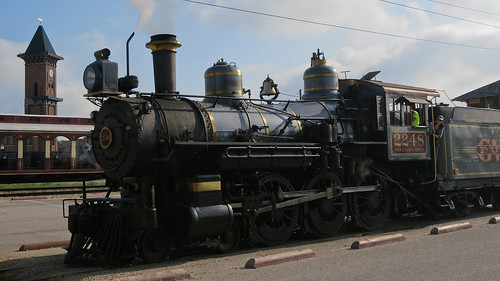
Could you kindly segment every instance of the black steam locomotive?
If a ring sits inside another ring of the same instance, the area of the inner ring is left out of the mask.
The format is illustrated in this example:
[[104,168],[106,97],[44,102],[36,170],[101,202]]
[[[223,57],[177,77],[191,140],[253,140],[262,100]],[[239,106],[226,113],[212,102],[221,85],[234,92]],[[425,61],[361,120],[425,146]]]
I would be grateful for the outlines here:
[[[84,73],[84,84],[88,91],[87,98],[101,107],[90,115],[96,127],[92,132],[92,146],[95,158],[106,174],[110,191],[106,197],[77,199],[68,208],[68,226],[73,236],[66,258],[66,263],[120,262],[139,255],[144,261],[153,262],[166,258],[172,249],[194,244],[211,246],[222,252],[234,250],[243,239],[251,244],[275,245],[284,242],[295,232],[310,233],[318,237],[328,237],[336,234],[348,223],[354,223],[367,230],[380,229],[388,218],[396,218],[404,213],[418,211],[439,219],[450,212],[467,213],[471,208],[492,203],[494,208],[500,208],[500,112],[493,110],[437,106],[430,101],[439,95],[435,90],[385,83],[371,79],[377,74],[371,73],[359,80],[341,80],[319,50],[312,55],[311,66],[304,73],[304,93],[296,100],[279,100],[277,85],[269,76],[263,83],[259,99],[251,99],[249,91],[242,88],[242,74],[235,64],[219,60],[205,72],[205,97],[180,95],[176,90],[175,55],[180,43],[173,34],[154,35],[146,47],[152,50],[156,92],[147,94],[134,91],[138,84],[137,76],[118,77],[117,64],[108,60],[110,51],[105,49],[95,52],[96,61],[88,66]],[[434,122],[439,115],[445,122],[440,134],[434,134]],[[111,198],[109,193],[120,190],[121,198]]]

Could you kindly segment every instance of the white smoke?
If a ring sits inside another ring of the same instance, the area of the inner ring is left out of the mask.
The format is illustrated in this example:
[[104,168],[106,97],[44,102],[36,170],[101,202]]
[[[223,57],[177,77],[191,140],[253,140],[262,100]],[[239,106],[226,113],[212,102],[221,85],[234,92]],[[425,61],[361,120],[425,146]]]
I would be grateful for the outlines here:
[[134,5],[136,9],[140,12],[140,15],[136,26],[136,30],[140,30],[143,26],[151,17],[152,16],[156,6],[156,4],[154,0],[129,0],[130,3]]
[[139,11],[140,15],[136,26],[136,30],[145,30],[148,34],[174,33],[175,29],[175,19],[177,12],[177,7],[176,0],[127,0]]

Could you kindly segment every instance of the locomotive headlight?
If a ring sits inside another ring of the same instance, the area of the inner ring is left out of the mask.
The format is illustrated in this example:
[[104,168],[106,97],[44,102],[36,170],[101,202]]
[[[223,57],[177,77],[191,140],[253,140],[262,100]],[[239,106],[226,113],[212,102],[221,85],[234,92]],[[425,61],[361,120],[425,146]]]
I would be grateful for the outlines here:
[[101,80],[102,76],[98,68],[97,70],[96,67],[95,63],[93,63],[86,67],[84,71],[83,77],[83,81],[84,85],[87,90],[92,91],[92,90],[96,84],[96,82]]
[[100,96],[117,95],[121,94],[118,85],[118,67],[117,63],[108,60],[110,52],[107,48],[94,53],[96,60],[85,68],[83,75],[83,83],[88,92],[86,96]]

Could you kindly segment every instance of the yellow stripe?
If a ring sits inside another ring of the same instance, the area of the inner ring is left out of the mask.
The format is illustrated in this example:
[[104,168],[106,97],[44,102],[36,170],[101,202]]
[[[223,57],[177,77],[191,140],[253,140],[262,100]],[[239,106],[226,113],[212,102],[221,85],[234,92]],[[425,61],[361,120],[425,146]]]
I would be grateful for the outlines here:
[[244,93],[240,90],[227,90],[225,91],[209,91],[205,92],[206,95],[210,95],[227,94],[232,94],[234,93],[242,95]]
[[119,95],[123,94],[122,92],[114,91],[96,91],[98,92],[93,92],[82,95],[85,97],[93,97],[97,96],[98,97],[112,95]]
[[145,46],[153,51],[153,52],[158,51],[166,50],[171,51],[176,51],[177,48],[181,47],[182,43],[178,41],[172,38],[172,39],[159,40],[155,41],[148,42]]
[[318,103],[322,105],[324,109],[328,112],[330,118],[334,118],[333,117],[331,112],[323,101],[319,101]]
[[338,87],[316,87],[314,88],[307,88],[303,90],[306,92],[310,91],[327,90],[337,90],[340,88]]
[[269,129],[266,118],[265,117],[261,111],[256,107],[255,108],[256,110],[260,115],[263,121],[263,123],[265,127],[266,132],[266,136],[270,135],[269,134]]
[[493,123],[487,123],[483,125],[466,125],[454,124],[450,124],[450,127],[466,127],[483,128],[496,128],[497,123],[495,122],[491,122]]
[[217,191],[219,191],[221,190],[221,185],[220,181],[211,181],[207,182],[190,182],[186,184],[189,186],[190,191],[195,192]]
[[477,153],[477,147],[456,147],[455,149],[454,147],[454,152],[457,153]]
[[213,129],[213,139],[215,142],[216,138],[216,128],[213,116],[209,110],[201,103],[199,103],[206,111],[209,116],[210,121]]
[[463,175],[472,176],[472,175],[479,176],[486,176],[490,175],[491,176],[496,175],[500,175],[500,172],[484,172],[468,173],[460,173],[459,171],[454,173],[456,174],[454,175],[461,176],[465,176]]
[[238,76],[242,76],[242,73],[240,72],[214,72],[212,73],[208,73],[204,75],[205,79],[206,77],[219,76],[228,76],[233,75]]
[[[300,120],[296,120],[297,122],[297,124],[299,128],[300,134],[303,135],[302,127],[301,122]],[[292,113],[293,116],[297,117],[296,113],[289,107],[288,106],[288,110]]]
[[325,59],[313,59],[312,62],[312,66],[322,66],[327,64],[327,60]]
[[321,73],[319,74],[310,74],[303,77],[305,79],[311,78],[324,77],[338,77],[338,74],[336,73]]

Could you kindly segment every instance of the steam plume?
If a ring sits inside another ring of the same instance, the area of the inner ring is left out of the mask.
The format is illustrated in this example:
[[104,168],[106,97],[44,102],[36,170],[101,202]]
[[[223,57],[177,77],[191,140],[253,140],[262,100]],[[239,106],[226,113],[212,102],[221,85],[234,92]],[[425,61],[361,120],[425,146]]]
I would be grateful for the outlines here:
[[144,29],[150,34],[175,33],[175,16],[177,13],[177,6],[175,0],[127,0],[139,11],[140,15],[136,26],[136,30]]

